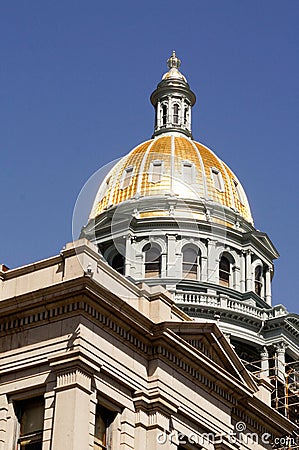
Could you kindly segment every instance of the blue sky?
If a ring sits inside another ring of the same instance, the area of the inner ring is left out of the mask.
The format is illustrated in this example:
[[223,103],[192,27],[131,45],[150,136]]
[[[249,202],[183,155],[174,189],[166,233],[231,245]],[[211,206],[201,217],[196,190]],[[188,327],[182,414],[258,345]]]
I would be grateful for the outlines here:
[[274,303],[285,303],[289,309],[299,313],[298,298],[298,213],[299,34],[299,3],[295,1],[256,0],[246,1],[233,0],[155,1],[145,2],[135,1],[63,0],[47,2],[14,0],[0,4],[0,80],[1,211],[0,261],[13,268],[58,253],[65,243],[72,240],[71,225],[74,204],[83,184],[99,167],[127,153],[131,148],[152,135],[154,114],[148,98],[166,69],[165,62],[174,48],[182,61],[181,71],[186,75],[198,98],[193,114],[193,137],[213,149],[236,173],[246,189],[257,228],[268,233],[281,255],[276,264],[274,283]]

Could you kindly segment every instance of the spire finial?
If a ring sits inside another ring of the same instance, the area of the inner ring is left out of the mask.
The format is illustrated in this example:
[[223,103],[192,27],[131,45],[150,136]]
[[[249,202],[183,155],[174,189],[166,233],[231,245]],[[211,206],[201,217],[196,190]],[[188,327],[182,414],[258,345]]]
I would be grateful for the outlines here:
[[168,64],[169,69],[174,68],[179,68],[181,64],[181,61],[177,58],[175,50],[173,50],[172,55],[167,61],[167,66]]

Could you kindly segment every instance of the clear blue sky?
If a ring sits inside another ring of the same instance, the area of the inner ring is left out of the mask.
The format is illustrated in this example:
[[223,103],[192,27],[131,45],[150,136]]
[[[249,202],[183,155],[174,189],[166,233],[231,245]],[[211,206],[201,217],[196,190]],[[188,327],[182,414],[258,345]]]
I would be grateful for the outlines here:
[[12,268],[57,254],[65,243],[72,240],[71,227],[72,213],[79,190],[96,169],[128,152],[132,147],[151,136],[154,114],[148,98],[166,69],[165,62],[174,48],[182,61],[182,70],[198,96],[193,116],[193,133],[195,139],[209,146],[236,172],[247,192],[257,228],[268,233],[281,255],[276,264],[274,287],[274,303],[285,303],[289,309],[299,313],[298,296],[298,219],[299,29],[299,1],[252,0],[136,1],[54,0],[50,2],[14,0],[0,4],[0,78],[1,212],[0,261]]

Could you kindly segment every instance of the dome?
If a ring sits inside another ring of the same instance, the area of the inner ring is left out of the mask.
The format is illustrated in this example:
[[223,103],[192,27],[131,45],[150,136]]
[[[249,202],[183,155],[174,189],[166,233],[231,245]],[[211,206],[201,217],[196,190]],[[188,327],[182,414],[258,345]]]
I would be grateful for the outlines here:
[[216,204],[236,212],[248,222],[252,224],[253,222],[249,205],[244,189],[236,176],[210,149],[182,134],[170,132],[155,137],[137,146],[117,163],[104,180],[98,191],[91,214],[90,219],[95,218],[108,209],[127,201],[142,198],[159,198],[167,196],[172,196],[182,200],[192,200],[198,202]]

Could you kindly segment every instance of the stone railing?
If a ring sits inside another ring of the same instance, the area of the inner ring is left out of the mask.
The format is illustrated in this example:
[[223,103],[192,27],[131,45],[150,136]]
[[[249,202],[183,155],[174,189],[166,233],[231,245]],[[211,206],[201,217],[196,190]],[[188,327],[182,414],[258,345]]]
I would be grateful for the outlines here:
[[207,307],[212,307],[221,310],[225,310],[234,312],[249,316],[254,317],[260,320],[267,320],[276,317],[282,316],[287,314],[286,309],[281,305],[276,306],[269,309],[260,308],[246,301],[241,301],[233,299],[221,294],[217,295],[202,293],[198,293],[186,291],[177,291],[175,294],[175,302],[179,304]]

